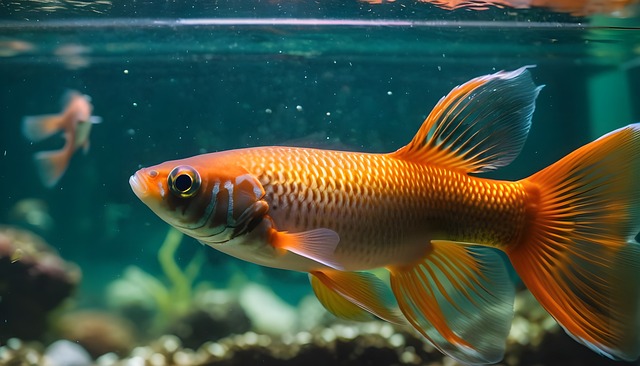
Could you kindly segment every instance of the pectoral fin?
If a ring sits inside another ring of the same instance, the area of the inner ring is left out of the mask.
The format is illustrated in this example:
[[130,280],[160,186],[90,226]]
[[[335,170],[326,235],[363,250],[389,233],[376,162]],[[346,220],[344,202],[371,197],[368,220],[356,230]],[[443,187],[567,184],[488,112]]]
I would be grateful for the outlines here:
[[284,249],[336,269],[342,269],[345,267],[335,258],[334,253],[340,240],[339,236],[334,230],[323,228],[294,233],[274,231],[272,233],[271,243],[275,248]]
[[395,324],[406,325],[407,323],[399,309],[396,301],[387,284],[371,273],[363,272],[320,271],[310,273],[311,284],[316,295],[325,308],[335,315],[345,319],[362,321],[371,319],[370,313],[379,318]]
[[444,353],[463,362],[473,364],[495,363],[503,358],[506,338],[510,329],[513,312],[514,289],[507,272],[504,260],[495,249],[445,241],[432,241],[433,247],[427,256],[411,267],[391,268],[391,286],[400,307],[405,316],[414,327]]

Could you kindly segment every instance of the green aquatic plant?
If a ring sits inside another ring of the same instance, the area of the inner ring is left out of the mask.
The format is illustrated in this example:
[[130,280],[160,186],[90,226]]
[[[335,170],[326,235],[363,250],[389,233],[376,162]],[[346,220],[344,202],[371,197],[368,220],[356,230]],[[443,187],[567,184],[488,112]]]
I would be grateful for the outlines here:
[[112,306],[123,309],[132,308],[143,309],[143,312],[151,313],[149,326],[153,333],[164,330],[172,321],[186,314],[192,308],[195,297],[194,292],[195,282],[204,262],[204,258],[201,252],[195,255],[184,268],[180,267],[176,260],[176,252],[183,238],[183,234],[175,229],[170,227],[158,252],[158,258],[162,271],[160,278],[151,274],[136,266],[129,266],[125,271],[122,279],[118,280],[110,285],[108,298]]
[[170,284],[160,303],[164,312],[170,313],[175,312],[182,314],[189,309],[193,298],[193,287],[195,280],[201,269],[204,262],[204,257],[200,252],[194,256],[184,269],[180,268],[175,259],[175,254],[183,238],[183,234],[174,228],[169,228],[168,232],[163,243],[158,252],[158,259],[164,274]]

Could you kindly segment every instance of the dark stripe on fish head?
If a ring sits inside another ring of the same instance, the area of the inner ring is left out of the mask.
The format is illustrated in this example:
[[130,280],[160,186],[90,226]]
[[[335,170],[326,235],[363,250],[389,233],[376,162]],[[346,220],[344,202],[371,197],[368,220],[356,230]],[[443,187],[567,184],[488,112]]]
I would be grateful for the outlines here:
[[165,221],[186,234],[206,243],[222,243],[248,232],[260,222],[268,210],[268,205],[262,200],[265,191],[257,178],[236,166],[216,166],[199,164],[191,158],[178,161],[167,162],[153,167],[139,170],[129,181],[137,196]]
[[268,205],[262,200],[264,193],[262,186],[254,176],[246,173],[223,181],[219,181],[219,187],[217,191],[215,208],[212,210],[206,226],[202,226],[193,233],[195,238],[208,243],[222,243],[244,234],[252,229],[261,220],[268,210]]

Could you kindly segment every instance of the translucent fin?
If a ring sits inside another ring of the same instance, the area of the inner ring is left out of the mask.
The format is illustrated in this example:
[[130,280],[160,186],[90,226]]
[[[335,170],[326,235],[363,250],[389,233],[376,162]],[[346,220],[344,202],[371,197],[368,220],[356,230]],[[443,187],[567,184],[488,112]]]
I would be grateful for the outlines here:
[[443,241],[433,241],[430,253],[421,261],[410,267],[391,268],[391,286],[400,307],[405,316],[414,327],[444,353],[460,361],[471,364],[482,364],[499,362],[503,358],[506,340],[511,324],[513,313],[514,287],[510,280],[504,260],[496,249]]
[[40,115],[38,116],[27,116],[23,118],[22,125],[22,131],[24,136],[32,142],[37,142],[45,139],[60,131],[63,127],[64,121],[62,115]]
[[322,305],[332,314],[339,318],[356,321],[368,321],[374,319],[373,315],[350,301],[342,295],[336,292],[332,289],[324,284],[317,276],[310,272],[309,277],[311,285],[316,296]]
[[344,267],[334,258],[334,253],[340,240],[339,236],[334,230],[323,228],[296,233],[280,232],[272,232],[272,245],[277,248],[284,249],[336,269],[341,269]]
[[573,338],[590,348],[613,359],[636,360],[640,354],[640,246],[632,240],[640,229],[640,124],[634,124],[610,133],[570,154],[556,163],[523,181],[529,200],[532,221],[522,242],[507,252],[517,272],[536,298]]
[[40,152],[34,155],[34,159],[42,182],[45,186],[50,188],[55,186],[66,170],[70,157],[65,148],[60,150]]
[[90,122],[92,124],[98,124],[102,123],[103,120],[102,117],[98,116],[91,116],[88,122]]
[[[352,306],[354,304],[379,318],[395,324],[406,325],[407,323],[399,309],[393,295],[386,284],[373,274],[365,272],[324,271],[311,273],[322,285],[313,286],[320,301],[328,310],[338,316],[352,314],[357,318],[363,314],[355,312]],[[332,292],[333,296],[327,296],[326,292]],[[317,289],[322,290],[319,296]],[[344,300],[349,303],[345,304]]]
[[473,79],[462,85],[455,88],[435,106],[411,142],[391,155],[397,158],[462,170],[466,172],[475,173],[493,170],[507,165],[518,156],[528,135],[535,106],[535,101],[542,86],[536,87],[532,80],[527,66],[511,72],[502,71]]
[[89,140],[86,140],[84,144],[82,146],[82,151],[84,155],[87,155],[90,149],[90,144]]
[[80,122],[75,125],[75,131],[70,132],[70,136],[74,139],[73,144],[75,150],[81,147],[86,151],[83,152],[87,153],[89,148],[89,137],[91,130],[92,124],[84,122]]

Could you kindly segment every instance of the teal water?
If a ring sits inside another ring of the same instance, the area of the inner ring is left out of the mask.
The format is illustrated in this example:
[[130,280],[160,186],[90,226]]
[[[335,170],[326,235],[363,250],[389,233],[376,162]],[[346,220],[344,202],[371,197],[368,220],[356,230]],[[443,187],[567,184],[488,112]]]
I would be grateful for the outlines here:
[[[107,284],[121,277],[126,267],[134,265],[162,279],[164,275],[157,261],[158,248],[169,228],[137,199],[130,190],[127,178],[141,167],[207,152],[261,145],[337,146],[351,150],[377,152],[393,151],[409,141],[435,103],[453,87],[479,75],[532,64],[535,83],[546,85],[539,97],[532,130],[523,152],[512,165],[490,175],[515,180],[533,173],[603,133],[640,120],[640,30],[637,19],[602,16],[580,18],[538,9],[519,10],[493,8],[485,12],[448,11],[412,2],[413,14],[394,3],[385,8],[359,5],[335,10],[328,5],[306,13],[302,5],[282,12],[263,2],[266,17],[244,17],[257,11],[247,8],[211,17],[216,11],[200,3],[202,12],[186,9],[182,17],[171,17],[149,4],[130,14],[125,8],[95,2],[93,11],[47,12],[33,4],[22,9],[12,8],[0,27],[0,222],[35,230],[67,260],[78,263],[84,276],[75,300],[80,307],[104,308]],[[33,153],[62,146],[61,137],[31,145],[20,133],[21,116],[60,112],[60,97],[70,88],[91,95],[95,113],[104,120],[92,129],[89,154],[76,153],[60,183],[50,190],[39,182],[32,160]],[[310,292],[305,275],[266,269],[229,258],[185,237],[175,259],[183,267],[199,252],[207,258],[198,279],[224,288],[238,271],[253,281],[272,287],[278,295],[293,304]],[[14,211],[20,201],[34,198],[46,203],[51,225],[34,225]]]

